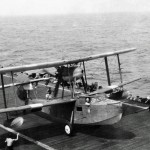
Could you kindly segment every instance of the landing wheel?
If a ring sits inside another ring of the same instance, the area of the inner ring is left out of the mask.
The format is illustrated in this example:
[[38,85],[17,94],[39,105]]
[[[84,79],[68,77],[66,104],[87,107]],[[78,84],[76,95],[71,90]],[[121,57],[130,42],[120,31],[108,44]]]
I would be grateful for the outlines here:
[[70,124],[66,124],[65,127],[65,132],[67,135],[71,135],[72,133],[72,126]]

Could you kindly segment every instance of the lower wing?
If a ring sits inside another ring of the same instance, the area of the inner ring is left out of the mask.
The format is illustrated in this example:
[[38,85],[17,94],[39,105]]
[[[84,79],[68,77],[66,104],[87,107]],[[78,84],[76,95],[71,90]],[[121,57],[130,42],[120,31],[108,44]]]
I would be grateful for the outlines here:
[[53,100],[49,102],[39,103],[31,104],[23,106],[14,107],[4,108],[0,109],[0,113],[4,113],[17,111],[24,110],[30,110],[39,109],[43,107],[51,106],[52,105],[56,105],[68,103],[74,102],[77,100],[73,99],[68,100],[56,99],[58,100]]

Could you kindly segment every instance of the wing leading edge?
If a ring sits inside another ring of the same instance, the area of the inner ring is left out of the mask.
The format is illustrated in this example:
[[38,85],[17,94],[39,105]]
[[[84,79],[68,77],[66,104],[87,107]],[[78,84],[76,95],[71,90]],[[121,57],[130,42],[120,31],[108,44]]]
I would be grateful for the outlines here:
[[136,50],[136,48],[131,48],[129,49],[121,50],[112,52],[102,53],[103,54],[92,55],[87,57],[71,60],[65,60],[52,62],[48,62],[35,64],[25,65],[21,66],[11,67],[1,68],[0,70],[0,74],[2,74],[10,72],[18,72],[30,70],[41,69],[45,68],[56,67],[68,64],[79,63],[79,62],[88,61],[100,58],[116,55],[126,53],[131,52]]
[[23,106],[14,107],[4,108],[0,109],[0,113],[5,113],[17,111],[27,110],[31,110],[38,109],[44,107],[55,105],[64,104],[73,102],[77,101],[75,99],[67,100],[62,100],[56,99],[58,100],[53,100],[49,102],[41,103],[31,104]]

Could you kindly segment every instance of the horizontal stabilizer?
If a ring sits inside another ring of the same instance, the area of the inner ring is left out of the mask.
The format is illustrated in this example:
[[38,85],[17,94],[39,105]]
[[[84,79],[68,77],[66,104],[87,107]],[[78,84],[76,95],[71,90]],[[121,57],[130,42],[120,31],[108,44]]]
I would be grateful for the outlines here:
[[105,88],[92,92],[88,94],[84,94],[79,97],[87,97],[97,94],[109,93],[113,92],[113,90],[117,89],[115,88],[123,87],[125,85],[132,83],[141,79],[142,78],[138,78],[127,82],[122,83],[113,87],[114,86],[109,86]]
[[[131,83],[142,79],[143,78],[138,78],[136,79],[122,83],[118,85],[118,87],[122,87],[123,86]],[[116,86],[116,88],[117,88],[117,87]]]

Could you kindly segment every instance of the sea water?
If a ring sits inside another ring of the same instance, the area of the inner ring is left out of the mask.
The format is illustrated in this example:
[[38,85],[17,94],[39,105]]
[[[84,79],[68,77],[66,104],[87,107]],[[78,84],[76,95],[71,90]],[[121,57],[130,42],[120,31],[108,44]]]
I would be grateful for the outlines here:
[[[35,63],[48,62],[67,59],[72,59],[84,57],[95,54],[118,50],[121,50],[134,47],[138,49],[134,52],[120,55],[123,81],[129,81],[141,77],[142,79],[126,86],[125,87],[135,95],[139,95],[145,97],[150,94],[150,49],[149,51],[150,45],[150,30],[149,26],[150,22],[150,14],[146,13],[107,13],[105,14],[90,14],[68,15],[42,16],[33,16],[11,17],[0,17],[0,65],[4,67]],[[88,80],[93,82],[98,81],[100,85],[107,86],[107,80],[105,67],[103,58],[85,63]],[[108,57],[111,80],[112,84],[120,84],[120,77],[118,73],[117,57]]]

